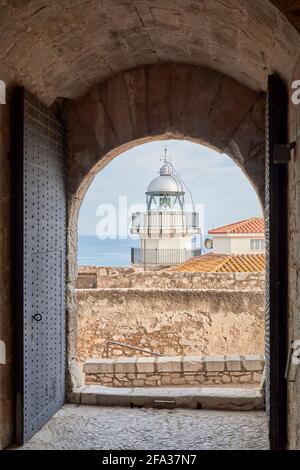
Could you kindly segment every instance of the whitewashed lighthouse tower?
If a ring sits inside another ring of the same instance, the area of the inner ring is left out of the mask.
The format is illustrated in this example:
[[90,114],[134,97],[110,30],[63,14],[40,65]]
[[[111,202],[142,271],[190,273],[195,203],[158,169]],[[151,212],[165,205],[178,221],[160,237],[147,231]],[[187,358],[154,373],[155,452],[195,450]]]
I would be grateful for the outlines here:
[[157,268],[179,264],[194,256],[198,256],[202,253],[200,249],[197,250],[193,243],[196,234],[200,234],[199,221],[199,215],[194,211],[188,213],[185,209],[185,192],[184,187],[187,189],[171,162],[168,158],[165,150],[162,167],[160,169],[159,176],[152,180],[148,187],[146,194],[147,212],[143,213],[140,212],[132,214],[132,224],[131,233],[135,234],[139,234],[141,242],[140,248],[131,248],[131,260],[133,265],[139,265],[148,268]]

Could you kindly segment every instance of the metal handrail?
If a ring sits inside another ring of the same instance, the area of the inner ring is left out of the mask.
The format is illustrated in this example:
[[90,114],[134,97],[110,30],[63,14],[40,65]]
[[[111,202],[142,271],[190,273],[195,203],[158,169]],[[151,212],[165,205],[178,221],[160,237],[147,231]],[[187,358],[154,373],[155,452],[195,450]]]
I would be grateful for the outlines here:
[[132,214],[132,229],[161,228],[169,228],[167,227],[176,228],[195,228],[195,229],[199,227],[199,214],[196,212],[169,211],[163,212],[137,212]]
[[163,357],[165,355],[148,350],[136,347],[123,343],[115,341],[108,341],[106,344],[106,354],[108,359],[109,357],[109,347],[112,345],[116,345],[122,347],[127,348],[141,352],[143,352],[147,353],[151,355],[159,356]]
[[166,266],[179,264],[183,263],[189,259],[198,256],[202,256],[202,250],[194,248],[192,249],[145,249],[141,248],[131,247],[131,263],[133,264],[140,265],[145,263],[155,265],[164,265]]

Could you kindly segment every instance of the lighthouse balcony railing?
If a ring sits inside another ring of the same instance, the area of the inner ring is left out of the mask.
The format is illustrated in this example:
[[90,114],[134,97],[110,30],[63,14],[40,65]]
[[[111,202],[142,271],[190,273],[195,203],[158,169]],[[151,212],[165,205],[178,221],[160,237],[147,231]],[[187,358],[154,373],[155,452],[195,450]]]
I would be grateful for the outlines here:
[[147,249],[137,248],[131,247],[131,264],[143,266],[141,265],[153,266],[157,265],[162,266],[166,266],[175,265],[183,263],[189,259],[197,256],[201,256],[202,252],[201,249]]
[[132,227],[131,231],[134,233],[139,233],[147,230],[160,231],[166,231],[195,230],[195,231],[199,230],[199,214],[196,212],[181,212],[179,211],[175,212],[170,211],[166,212],[137,212],[132,214]]

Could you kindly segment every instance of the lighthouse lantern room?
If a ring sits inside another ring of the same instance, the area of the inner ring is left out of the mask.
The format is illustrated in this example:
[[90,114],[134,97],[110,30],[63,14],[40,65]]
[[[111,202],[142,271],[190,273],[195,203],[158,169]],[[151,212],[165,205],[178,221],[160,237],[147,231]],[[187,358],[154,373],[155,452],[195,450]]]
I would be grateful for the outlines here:
[[[139,212],[132,214],[132,224],[131,233],[140,235],[141,244],[140,248],[131,248],[131,261],[133,265],[142,266],[146,269],[157,269],[168,266],[179,264],[184,262],[189,258],[201,255],[201,249],[196,249],[194,242],[196,235],[200,233],[199,220],[199,214],[195,212],[193,201],[191,193],[178,174],[170,160],[167,156],[167,151],[165,150],[162,167],[160,169],[159,176],[151,181],[146,192],[146,199],[147,211],[143,213]],[[191,202],[192,212],[187,212],[185,206],[185,190],[189,191]]]

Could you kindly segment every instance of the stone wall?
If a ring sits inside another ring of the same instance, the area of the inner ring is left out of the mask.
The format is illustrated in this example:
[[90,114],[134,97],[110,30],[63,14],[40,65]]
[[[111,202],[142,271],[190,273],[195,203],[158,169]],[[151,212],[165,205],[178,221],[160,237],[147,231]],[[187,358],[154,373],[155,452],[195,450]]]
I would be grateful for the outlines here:
[[263,356],[258,355],[252,356],[245,356],[235,355],[233,356],[189,356],[167,357],[132,358],[114,360],[106,359],[91,359],[86,362],[83,367],[86,385],[96,384],[114,387],[149,387],[172,386],[222,386],[226,385],[237,386],[260,386],[264,364]]
[[[137,347],[172,356],[208,354],[264,354],[264,296],[263,291],[211,290],[165,289],[88,289],[77,291],[78,313],[78,326],[77,357],[80,362],[84,362],[91,357],[106,357],[106,342],[112,340],[122,342]],[[110,352],[114,356],[131,356],[137,353],[128,349],[113,347]]]
[[12,234],[11,223],[11,159],[9,151],[9,123],[10,119],[9,112],[9,105],[0,105],[0,337],[2,353],[2,361],[0,361],[0,449],[6,447],[11,441],[13,436],[14,422],[14,413],[13,366],[12,362],[13,346],[13,323],[11,303],[11,238]]
[[265,272],[235,273],[180,273],[164,271],[152,272],[147,272],[132,267],[128,268],[112,267],[86,266],[80,266],[78,271],[77,284],[77,288],[136,288],[195,289],[247,290],[256,289],[264,290],[265,284]]

